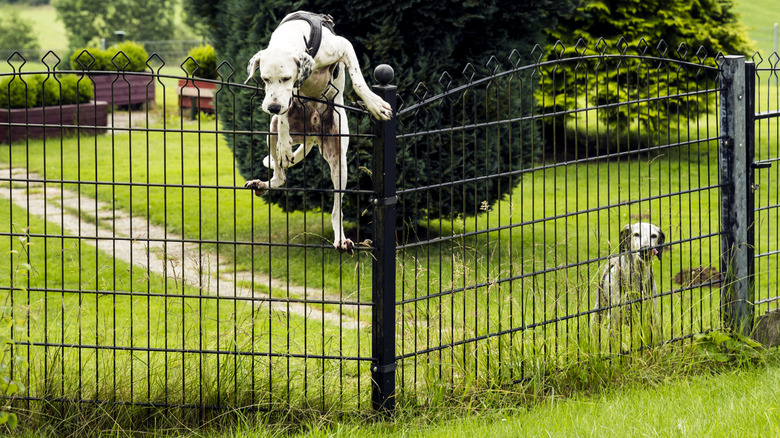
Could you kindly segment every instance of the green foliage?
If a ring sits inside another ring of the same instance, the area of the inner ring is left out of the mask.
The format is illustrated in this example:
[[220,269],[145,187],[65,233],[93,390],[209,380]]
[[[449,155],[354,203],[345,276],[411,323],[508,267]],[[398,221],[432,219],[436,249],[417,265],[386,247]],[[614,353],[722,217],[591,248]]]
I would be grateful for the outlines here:
[[[17,415],[10,410],[14,397],[24,393],[27,389],[15,376],[20,375],[29,366],[25,357],[15,353],[14,344],[24,333],[26,323],[24,315],[14,314],[13,309],[9,302],[12,294],[8,293],[5,298],[5,302],[0,308],[0,396],[6,402],[0,408],[0,425],[4,425],[9,429],[15,429],[18,422]],[[25,279],[31,275],[33,268],[23,261],[27,258],[28,249],[31,244],[27,235],[19,236],[18,241],[22,248],[21,252],[15,249],[6,254],[11,256],[12,262],[9,291],[20,290],[24,291]]]
[[54,0],[53,4],[57,11],[59,17],[65,26],[71,48],[84,46],[90,43],[98,43],[102,37],[108,40],[115,38],[115,31],[124,31],[127,37],[134,40],[159,40],[170,39],[173,35],[174,26],[175,0],[117,0],[113,1],[95,0]]
[[[94,94],[93,92],[92,83],[88,78],[75,75],[64,75],[60,79],[62,94],[62,104],[67,104],[86,103],[92,100]],[[55,84],[52,80],[53,87]]]
[[756,365],[765,362],[767,357],[767,351],[761,344],[737,332],[732,332],[728,333],[719,331],[714,331],[707,333],[694,336],[694,344],[700,357],[707,360],[713,361],[718,364],[731,367],[735,366]]
[[114,71],[141,72],[147,69],[146,62],[149,56],[143,45],[130,41],[126,41],[112,46],[105,50],[97,48],[84,48],[74,51],[70,58],[70,62],[72,69],[77,70],[100,71]]
[[31,76],[21,75],[10,75],[0,81],[0,108],[29,108],[39,106],[64,105],[89,102],[93,96],[92,82],[87,78],[81,78],[75,75],[66,75],[50,76],[40,74]]
[[217,57],[215,49],[210,45],[206,44],[191,49],[188,53],[188,59],[185,61],[184,68],[189,75],[205,79],[217,79]]
[[37,36],[32,23],[20,17],[19,13],[15,10],[6,10],[0,17],[0,48],[8,50],[15,50],[20,52],[23,56],[27,56],[35,52],[40,48]]
[[[267,45],[270,35],[284,16],[295,9],[326,12],[334,17],[336,32],[353,43],[365,77],[370,77],[376,64],[387,63],[396,71],[394,82],[405,102],[412,101],[419,82],[436,84],[444,71],[449,71],[457,83],[469,80],[460,74],[468,62],[477,67],[479,76],[487,73],[483,67],[494,54],[505,67],[515,64],[507,60],[514,49],[528,58],[534,44],[544,39],[543,28],[554,25],[559,15],[570,11],[576,2],[544,0],[531,4],[507,0],[484,2],[467,1],[423,2],[408,0],[374,1],[304,1],[296,3],[294,8],[280,0],[256,3],[233,0],[212,1],[190,0],[184,4],[188,12],[206,24],[214,47],[240,73],[253,54]],[[452,156],[441,153],[438,160],[431,160],[428,149],[415,147],[412,141],[400,144],[397,167],[404,170],[404,180],[398,179],[400,189],[408,188],[413,181],[427,181],[434,185],[445,164],[461,163],[450,175],[486,175],[492,162],[476,157],[477,151],[483,151],[486,156],[499,157],[498,142],[492,142],[486,151],[484,144],[467,144],[465,151]],[[262,93],[242,90],[235,93],[221,93],[220,121],[232,130],[266,129],[269,120],[259,109]],[[234,153],[239,171],[247,179],[268,178],[262,162],[269,150],[264,136],[230,136],[227,140]],[[324,160],[311,158],[287,172],[287,187],[332,187],[329,168]],[[456,211],[441,211],[441,203],[428,203],[420,197],[403,197],[398,208],[399,220],[413,226],[426,217],[449,216]],[[350,145],[349,190],[370,188],[370,176],[362,169],[370,165],[371,151],[367,149],[365,139],[358,148],[356,139]],[[299,191],[271,191],[265,198],[287,210],[330,208],[318,193],[303,194]],[[529,163],[540,151],[529,146],[542,144],[533,140],[529,122],[519,140],[505,147],[514,160],[503,168],[519,169],[518,161]],[[477,214],[486,198],[469,186],[447,192],[453,196],[447,204],[466,208],[466,214]],[[357,200],[348,195],[344,201],[345,218],[370,220],[366,199]],[[512,190],[509,183],[489,187],[491,204]],[[350,117],[351,132],[370,133],[370,122]],[[527,111],[533,107],[533,97],[529,93],[512,101],[514,108],[522,107]],[[355,94],[346,94],[345,101],[356,100]],[[425,123],[436,124],[432,118]]]
[[12,75],[6,77],[0,81],[0,107],[7,108],[25,108],[38,106],[41,94],[41,84],[36,76],[22,78],[22,75]]
[[[673,115],[699,114],[701,102],[683,98],[666,100],[664,108],[658,108],[652,102],[635,105],[615,104],[692,91],[705,80],[715,81],[715,73],[706,74],[694,67],[682,67],[673,61],[713,64],[712,60],[718,54],[745,54],[753,50],[746,32],[735,13],[732,0],[663,1],[659,0],[588,0],[549,34],[564,44],[546,47],[550,60],[597,54],[659,57],[671,60],[665,63],[625,57],[620,59],[605,60],[589,71],[583,66],[572,62],[547,72],[539,94],[544,96],[544,113],[550,113],[582,107],[584,100],[588,100],[589,105],[613,105],[598,112],[599,120],[613,130],[619,120],[633,120],[643,132],[652,134]],[[561,135],[547,135],[551,140]],[[564,127],[566,123],[559,123],[558,128]],[[569,114],[570,119],[577,114]]]

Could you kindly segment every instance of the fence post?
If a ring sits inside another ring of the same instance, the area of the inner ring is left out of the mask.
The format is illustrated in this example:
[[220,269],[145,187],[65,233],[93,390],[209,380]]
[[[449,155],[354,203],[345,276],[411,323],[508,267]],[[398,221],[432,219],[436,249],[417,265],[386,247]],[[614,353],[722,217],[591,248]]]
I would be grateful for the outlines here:
[[721,307],[724,326],[748,336],[752,331],[754,311],[753,306],[754,255],[753,222],[754,211],[753,196],[754,119],[755,111],[754,105],[755,68],[752,62],[747,64],[743,55],[725,56],[721,69],[720,127],[722,139],[719,146],[721,189],[721,267],[724,277],[721,289]]
[[395,373],[396,365],[395,342],[395,313],[396,245],[395,234],[396,212],[396,121],[395,117],[396,101],[396,86],[390,84],[393,78],[392,67],[382,64],[375,69],[374,76],[380,85],[373,85],[373,90],[393,107],[393,116],[389,121],[375,123],[374,130],[373,169],[372,173],[374,196],[373,203],[373,244],[375,251],[372,266],[372,297],[373,301],[372,324],[372,404],[375,410],[388,414],[393,413],[395,402]]

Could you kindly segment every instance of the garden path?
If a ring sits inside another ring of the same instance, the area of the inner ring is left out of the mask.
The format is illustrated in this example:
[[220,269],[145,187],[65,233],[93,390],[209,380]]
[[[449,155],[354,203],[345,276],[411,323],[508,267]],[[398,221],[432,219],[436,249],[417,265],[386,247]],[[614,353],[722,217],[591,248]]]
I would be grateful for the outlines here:
[[[229,297],[251,298],[258,310],[270,306],[275,311],[293,314],[354,329],[366,325],[350,316],[333,311],[323,311],[306,304],[297,302],[269,301],[270,295],[258,292],[252,285],[271,287],[275,299],[286,296],[323,298],[323,291],[319,288],[306,288],[268,277],[261,273],[233,270],[233,265],[220,258],[196,244],[184,242],[182,237],[171,233],[163,227],[150,223],[146,218],[137,216],[132,217],[125,211],[112,209],[110,205],[85,195],[56,186],[48,187],[38,181],[43,179],[23,168],[6,168],[0,168],[0,180],[20,182],[0,183],[0,198],[8,199],[31,214],[43,218],[62,229],[62,235],[81,237],[81,241],[94,246],[99,250],[131,265],[139,267],[149,272],[168,277],[200,289],[205,293]],[[331,301],[341,301],[338,295],[326,292],[324,299]],[[347,304],[341,306],[345,311],[356,306]]]

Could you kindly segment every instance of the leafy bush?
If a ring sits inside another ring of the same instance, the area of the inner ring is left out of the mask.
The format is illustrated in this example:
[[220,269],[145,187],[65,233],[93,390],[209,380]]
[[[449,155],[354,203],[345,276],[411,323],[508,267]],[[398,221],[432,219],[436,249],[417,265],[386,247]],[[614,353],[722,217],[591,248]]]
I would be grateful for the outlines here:
[[[720,52],[727,54],[746,54],[752,51],[746,31],[735,12],[732,0],[663,1],[659,0],[584,1],[573,15],[547,32],[564,45],[548,46],[549,60],[577,57],[577,52],[585,55],[626,53],[626,58],[599,60],[598,68],[588,72],[585,62],[569,62],[545,73],[541,94],[545,95],[543,112],[548,114],[579,107],[585,99],[589,102],[605,106],[598,113],[599,122],[607,126],[602,132],[616,132],[617,121],[635,120],[642,132],[653,134],[673,115],[695,115],[704,110],[689,98],[671,98],[665,102],[666,107],[661,112],[649,98],[693,91],[705,79],[716,83],[716,74],[680,66],[675,60],[697,63],[712,59]],[[546,137],[552,148],[560,148],[565,142],[553,142],[562,137],[566,124],[559,118],[547,118],[556,125]],[[601,152],[616,152],[617,144],[604,137],[601,141]],[[634,55],[664,58],[669,62],[650,62],[637,59]],[[617,104],[629,100],[640,102],[632,105]],[[566,117],[572,120],[579,114],[571,112]],[[602,84],[617,84],[606,87]]]
[[7,77],[0,81],[0,108],[28,108],[45,105],[64,105],[89,102],[93,96],[92,82],[87,78],[81,78],[75,75],[49,76],[40,74],[31,76],[13,75]]
[[189,75],[205,79],[217,79],[217,58],[215,49],[210,45],[206,44],[191,49],[188,53],[188,58],[184,64],[184,69]]
[[[329,12],[336,20],[336,32],[351,41],[367,78],[377,63],[389,63],[396,71],[395,84],[406,102],[413,99],[419,83],[436,84],[444,71],[462,72],[467,61],[474,66],[487,66],[492,54],[505,59],[515,48],[520,54],[530,53],[533,46],[543,38],[543,29],[554,26],[559,16],[573,10],[575,1],[542,0],[530,3],[505,0],[483,2],[449,2],[445,8],[438,2],[390,2],[349,0],[341,2],[307,1],[296,3],[298,9]],[[277,0],[256,3],[239,0],[188,0],[184,7],[208,27],[212,44],[231,65],[243,67],[257,50],[267,45],[269,37],[289,8],[289,2]],[[485,160],[506,153],[513,161],[501,163],[502,169],[518,170],[532,162],[539,155],[542,142],[531,123],[525,123],[522,132],[515,131],[512,143],[499,150],[500,142],[485,143],[481,140],[469,145],[459,156],[440,155],[433,161],[427,148],[415,148],[412,141],[403,142],[397,158],[397,168],[404,169],[404,179],[399,181],[399,189],[409,189],[416,181],[426,181],[428,185],[435,185],[448,175],[488,175],[496,160]],[[457,214],[478,214],[509,193],[521,178],[515,175],[511,183],[491,180],[483,185],[490,194],[489,198],[475,188],[477,181],[449,191],[453,198],[425,206],[423,196],[399,196],[398,221],[415,226],[425,218],[447,217]],[[259,112],[257,93],[247,88],[231,93],[220,93],[219,98],[224,99],[220,119],[224,125],[236,130],[252,130],[259,126],[268,126],[267,117]],[[239,172],[247,179],[266,178],[266,171],[261,162],[269,151],[265,140],[246,136],[228,136],[227,141],[235,156]],[[322,204],[320,192],[272,191],[264,195],[265,200],[289,210],[313,209]],[[327,187],[331,172],[323,159],[307,160],[305,173],[299,168],[287,173],[286,187],[313,187],[312,181],[322,180]],[[370,220],[370,209],[366,209],[366,200],[348,196],[344,205],[344,217]],[[533,96],[529,93],[509,96],[516,115],[534,108]],[[367,173],[350,168],[347,187],[363,189],[369,177],[357,180]],[[425,120],[426,126],[418,125],[421,131],[429,131],[439,120]],[[368,132],[368,120],[350,132]],[[347,93],[345,101],[355,100],[354,93]],[[350,147],[351,158],[361,148]],[[443,204],[463,207],[456,211]],[[367,162],[361,156],[356,165]]]
[[92,82],[87,78],[74,75],[65,75],[60,80],[62,88],[62,104],[72,104],[89,102],[93,97],[93,93]]
[[178,33],[174,19],[178,2],[170,0],[53,0],[52,4],[56,10],[58,18],[64,25],[71,47],[77,47],[86,45],[91,41],[98,41],[102,38],[112,38],[117,30],[125,31],[127,35],[136,40],[169,40]]
[[38,106],[41,95],[41,82],[34,76],[23,78],[19,75],[13,75],[5,78],[0,82],[0,107],[7,108],[25,108]]
[[119,43],[114,45],[105,50],[97,48],[86,48],[78,49],[70,56],[70,61],[72,69],[77,70],[100,71],[112,71],[141,72],[146,70],[146,62],[149,56],[143,45],[130,41]]

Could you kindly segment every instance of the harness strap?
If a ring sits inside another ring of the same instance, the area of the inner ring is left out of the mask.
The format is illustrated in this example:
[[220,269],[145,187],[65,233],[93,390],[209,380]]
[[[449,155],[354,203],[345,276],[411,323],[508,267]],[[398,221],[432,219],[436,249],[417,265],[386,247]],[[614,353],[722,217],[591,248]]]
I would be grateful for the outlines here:
[[307,47],[306,52],[313,58],[315,57],[319,49],[322,39],[322,27],[325,27],[335,34],[333,18],[329,15],[325,14],[317,14],[309,12],[301,11],[288,15],[280,24],[280,25],[293,20],[302,20],[308,22],[310,25],[311,30],[308,39],[304,38]]

